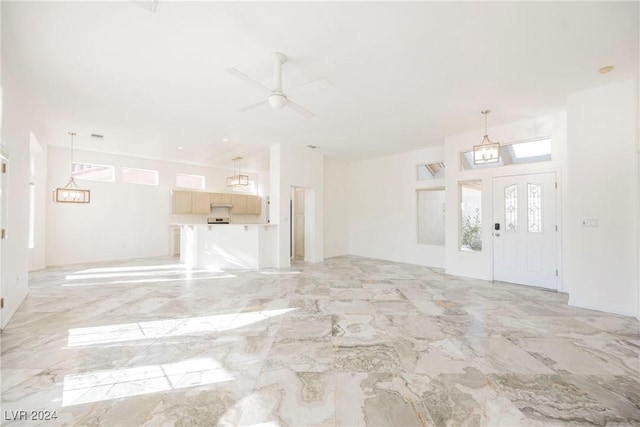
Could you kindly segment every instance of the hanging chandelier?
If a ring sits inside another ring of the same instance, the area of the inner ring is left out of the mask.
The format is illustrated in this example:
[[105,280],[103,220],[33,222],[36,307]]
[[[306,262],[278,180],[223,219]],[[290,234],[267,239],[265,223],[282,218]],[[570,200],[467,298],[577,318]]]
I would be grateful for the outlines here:
[[485,133],[482,141],[480,145],[475,145],[473,148],[473,157],[475,165],[500,162],[500,143],[491,141],[488,136],[487,125],[487,117],[491,110],[484,110],[480,112],[485,116]]
[[90,190],[82,190],[77,184],[73,176],[73,167],[74,163],[73,158],[73,139],[76,134],[77,133],[69,132],[71,139],[71,158],[70,177],[68,182],[64,187],[56,188],[53,192],[53,198],[54,202],[65,203],[90,203]]
[[226,178],[226,185],[229,187],[240,187],[249,185],[249,179],[248,175],[241,174],[240,162],[242,159],[242,157],[236,157],[232,159],[234,163],[233,175]]

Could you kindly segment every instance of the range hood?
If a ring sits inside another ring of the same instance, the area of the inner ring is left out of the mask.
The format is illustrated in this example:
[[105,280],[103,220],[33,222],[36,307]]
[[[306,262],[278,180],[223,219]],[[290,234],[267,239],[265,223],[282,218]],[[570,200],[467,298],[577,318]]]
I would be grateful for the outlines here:
[[227,208],[231,208],[233,207],[232,203],[218,203],[212,202],[211,205],[212,208],[219,207]]

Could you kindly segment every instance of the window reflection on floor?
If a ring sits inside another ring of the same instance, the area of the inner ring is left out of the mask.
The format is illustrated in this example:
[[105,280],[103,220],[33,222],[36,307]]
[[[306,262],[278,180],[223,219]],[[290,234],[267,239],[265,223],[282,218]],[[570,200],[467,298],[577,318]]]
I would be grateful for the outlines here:
[[170,319],[112,325],[94,327],[76,328],[70,329],[68,335],[68,346],[72,347],[129,341],[134,340],[157,339],[167,337],[172,337],[198,333],[220,332],[239,328],[295,310],[295,308],[257,311],[242,313],[234,313],[178,319]]
[[184,388],[230,381],[234,379],[233,375],[226,371],[218,361],[212,358],[201,358],[172,363],[93,372],[82,374],[66,375],[64,379],[62,407],[158,392],[162,392]]

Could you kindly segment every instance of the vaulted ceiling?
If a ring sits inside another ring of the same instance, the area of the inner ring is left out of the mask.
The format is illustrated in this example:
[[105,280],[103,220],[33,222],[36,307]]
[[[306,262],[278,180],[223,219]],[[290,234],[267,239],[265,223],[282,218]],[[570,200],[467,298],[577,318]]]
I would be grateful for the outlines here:
[[[483,128],[482,109],[492,108],[491,125],[562,111],[568,93],[638,75],[639,2],[205,2],[171,2],[159,0],[155,14],[139,2],[2,2],[3,79],[7,73],[27,89],[37,104],[40,138],[53,145],[68,145],[67,130],[78,132],[77,146],[87,149],[212,165],[230,165],[232,156],[244,155],[255,168],[265,159],[269,144],[317,145],[329,155],[357,159],[441,144],[447,135]],[[289,58],[283,68],[284,90],[293,100],[317,114],[313,119],[303,118],[287,108],[277,110],[265,105],[242,113],[237,110],[266,98],[261,91],[224,71],[232,67],[271,87],[273,69],[271,52],[284,52]],[[598,68],[613,64],[615,71],[601,76]],[[101,143],[88,138],[91,132],[106,136]],[[295,89],[299,85],[320,78],[322,82]]]

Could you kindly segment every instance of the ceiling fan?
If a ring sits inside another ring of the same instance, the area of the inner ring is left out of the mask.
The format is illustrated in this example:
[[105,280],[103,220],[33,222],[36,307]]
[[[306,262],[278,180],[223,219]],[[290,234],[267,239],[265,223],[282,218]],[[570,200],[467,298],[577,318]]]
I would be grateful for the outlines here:
[[[268,95],[267,99],[240,109],[237,111],[244,112],[267,104],[276,109],[280,109],[286,106],[295,112],[306,118],[311,118],[316,117],[314,113],[305,108],[293,101],[283,92],[282,85],[282,66],[287,60],[287,56],[280,52],[272,52],[274,72],[273,83],[274,88],[270,89],[235,68],[230,68],[225,70],[234,76],[247,82],[260,89]],[[298,88],[320,82],[327,83],[326,79],[320,78],[309,82],[297,87]]]

